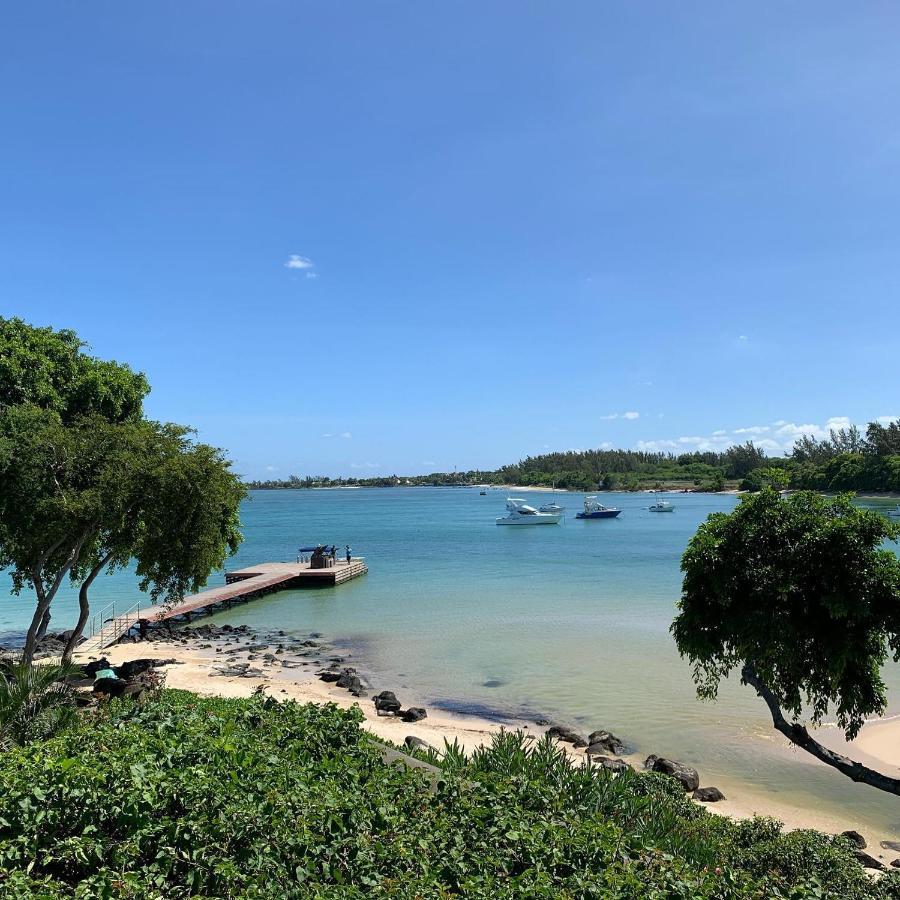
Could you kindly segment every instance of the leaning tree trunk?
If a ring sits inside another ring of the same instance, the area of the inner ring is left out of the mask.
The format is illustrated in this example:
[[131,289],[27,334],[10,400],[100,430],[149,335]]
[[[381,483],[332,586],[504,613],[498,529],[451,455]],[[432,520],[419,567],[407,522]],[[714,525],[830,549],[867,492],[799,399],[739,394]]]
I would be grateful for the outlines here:
[[70,662],[75,648],[82,637],[90,612],[89,598],[88,594],[91,586],[96,577],[109,562],[113,555],[111,551],[103,557],[92,569],[81,585],[79,591],[79,616],[76,624],[64,648],[62,659],[63,663]]
[[784,735],[794,744],[828,765],[833,767],[854,781],[867,784],[888,793],[900,794],[900,779],[885,775],[847,757],[826,748],[812,737],[805,726],[795,722],[788,722],[785,718],[776,697],[768,687],[759,677],[753,667],[747,663],[742,670],[742,680],[752,686],[768,706],[775,728]]
[[90,531],[85,531],[77,540],[65,562],[56,573],[50,587],[45,587],[43,576],[43,568],[46,562],[59,547],[59,543],[45,553],[32,573],[32,579],[38,600],[31,624],[28,630],[22,656],[23,663],[28,666],[32,665],[36,648],[40,635],[42,624],[46,631],[45,616],[49,623],[49,612],[51,604],[66,575],[78,559],[82,547]]

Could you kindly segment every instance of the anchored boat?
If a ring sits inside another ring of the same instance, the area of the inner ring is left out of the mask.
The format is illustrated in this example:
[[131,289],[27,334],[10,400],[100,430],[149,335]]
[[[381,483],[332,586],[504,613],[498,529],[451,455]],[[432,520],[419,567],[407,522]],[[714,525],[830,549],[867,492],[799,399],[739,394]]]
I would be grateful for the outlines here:
[[620,514],[621,510],[617,508],[606,507],[597,500],[596,496],[587,496],[584,501],[584,507],[583,511],[576,514],[576,518],[581,519],[604,519],[615,518]]
[[507,515],[496,519],[496,525],[535,525],[558,524],[562,517],[562,513],[550,513],[542,512],[528,505],[523,499],[513,498],[508,498],[506,502]]

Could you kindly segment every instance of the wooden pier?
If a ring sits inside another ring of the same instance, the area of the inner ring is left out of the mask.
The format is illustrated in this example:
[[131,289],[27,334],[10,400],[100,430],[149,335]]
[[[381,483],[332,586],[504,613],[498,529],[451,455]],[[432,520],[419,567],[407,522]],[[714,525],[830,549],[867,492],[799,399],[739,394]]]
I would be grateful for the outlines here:
[[102,623],[100,629],[79,646],[79,652],[96,652],[115,643],[135,627],[142,629],[166,621],[178,619],[189,621],[193,618],[219,611],[275,591],[308,586],[327,586],[336,585],[368,573],[364,558],[354,557],[349,562],[340,559],[332,566],[325,568],[312,568],[308,561],[292,563],[270,562],[226,573],[226,584],[185,597],[179,603],[139,608],[135,607],[121,615],[113,617]]

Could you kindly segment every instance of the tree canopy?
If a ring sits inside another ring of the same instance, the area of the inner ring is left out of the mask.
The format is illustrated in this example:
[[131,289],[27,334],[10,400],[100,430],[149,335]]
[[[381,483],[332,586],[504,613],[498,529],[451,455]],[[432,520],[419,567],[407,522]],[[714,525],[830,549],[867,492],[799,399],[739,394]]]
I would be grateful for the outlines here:
[[143,588],[154,599],[175,599],[188,590],[196,590],[240,543],[238,508],[245,491],[221,450],[193,441],[189,428],[147,420],[142,413],[142,401],[149,388],[146,379],[126,366],[88,357],[74,332],[31,328],[20,320],[0,320],[0,347],[4,348],[0,370],[0,568],[10,569],[15,591],[34,589],[37,604],[23,654],[28,662],[49,622],[51,602],[67,576],[79,585],[80,616],[66,654],[70,653],[88,618],[88,588],[101,571],[134,563]]
[[770,487],[744,499],[733,512],[712,514],[691,540],[682,558],[683,590],[672,630],[680,653],[694,664],[694,679],[701,697],[715,698],[720,681],[736,668],[768,703],[776,726],[795,742],[822,758],[803,726],[783,722],[783,710],[795,720],[806,714],[816,724],[832,710],[848,739],[855,737],[866,717],[883,713],[887,697],[880,669],[889,658],[900,661],[900,561],[884,542],[900,537],[900,529],[879,514],[854,506],[849,495],[827,498],[805,491],[783,499]]

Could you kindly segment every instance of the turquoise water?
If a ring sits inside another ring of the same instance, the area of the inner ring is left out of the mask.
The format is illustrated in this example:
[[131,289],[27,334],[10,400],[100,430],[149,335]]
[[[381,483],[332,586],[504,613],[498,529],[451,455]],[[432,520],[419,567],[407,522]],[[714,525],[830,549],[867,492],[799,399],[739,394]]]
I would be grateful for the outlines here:
[[[900,806],[893,800],[779,749],[759,699],[736,683],[724,684],[717,704],[696,700],[689,666],[679,658],[668,631],[680,590],[679,558],[689,538],[710,512],[733,509],[734,497],[702,494],[672,495],[677,511],[667,515],[648,512],[649,495],[607,494],[604,502],[624,509],[618,520],[576,521],[583,495],[516,492],[536,505],[554,499],[569,509],[563,525],[526,528],[497,527],[494,518],[504,514],[505,492],[494,490],[481,497],[477,489],[400,488],[382,489],[254,492],[242,511],[246,540],[228,568],[296,558],[296,547],[319,542],[349,545],[368,560],[369,575],[334,588],[306,589],[275,594],[217,616],[215,620],[308,633],[313,630],[350,643],[360,666],[376,684],[427,704],[489,709],[516,716],[544,716],[617,732],[639,752],[670,755],[698,766],[704,782],[734,792],[752,782],[753,792],[790,804],[839,812],[847,828],[859,823],[900,834]],[[95,609],[113,599],[126,604],[137,596],[133,575],[121,573],[99,580],[94,593]],[[32,607],[29,598],[11,598],[0,610],[0,632],[22,630]],[[74,618],[75,600],[71,592],[57,599],[53,628],[68,627]],[[894,711],[900,712],[900,692],[894,691]],[[889,680],[900,688],[900,679],[892,668]]]

